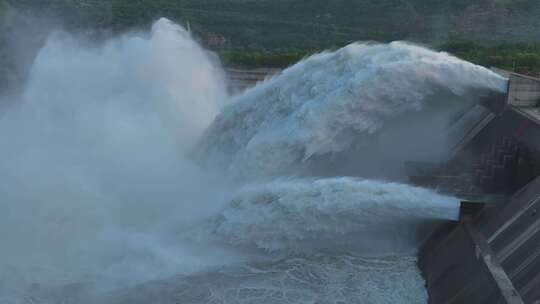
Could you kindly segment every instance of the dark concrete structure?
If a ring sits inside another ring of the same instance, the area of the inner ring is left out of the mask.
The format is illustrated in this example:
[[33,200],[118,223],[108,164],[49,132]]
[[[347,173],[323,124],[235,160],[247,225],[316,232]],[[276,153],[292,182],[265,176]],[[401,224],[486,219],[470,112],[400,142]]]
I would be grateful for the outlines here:
[[447,224],[435,231],[419,252],[419,265],[425,277],[431,303],[540,303],[540,79],[533,78],[512,73],[506,73],[509,79],[508,94],[502,98],[495,98],[472,109],[470,114],[465,114],[461,138],[455,146],[452,157],[444,164],[408,164],[410,179],[414,184],[435,188],[440,192],[452,194],[464,200],[460,222]]

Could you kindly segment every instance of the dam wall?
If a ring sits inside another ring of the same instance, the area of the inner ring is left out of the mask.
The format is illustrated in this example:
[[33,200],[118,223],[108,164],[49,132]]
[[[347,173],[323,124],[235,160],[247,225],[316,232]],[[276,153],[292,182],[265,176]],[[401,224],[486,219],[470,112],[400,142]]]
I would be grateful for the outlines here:
[[539,106],[540,96],[540,83],[537,78],[534,78],[529,76],[512,73],[509,75],[508,98],[508,104],[512,106],[523,107],[532,107]]
[[498,205],[483,205],[473,202],[473,207],[464,204],[462,208],[462,217],[460,222],[447,224],[434,233],[421,249],[419,255],[419,265],[426,280],[431,303],[539,303],[540,299],[540,240],[540,180],[539,177],[513,196],[507,203]]
[[469,123],[451,158],[444,164],[409,164],[410,180],[417,185],[430,187],[462,199],[461,217],[459,222],[445,224],[435,231],[424,244],[419,253],[419,266],[424,275],[431,303],[515,303],[540,304],[540,79],[507,72],[509,82],[507,95],[502,99],[493,99],[483,104],[484,110],[479,112],[476,123]]

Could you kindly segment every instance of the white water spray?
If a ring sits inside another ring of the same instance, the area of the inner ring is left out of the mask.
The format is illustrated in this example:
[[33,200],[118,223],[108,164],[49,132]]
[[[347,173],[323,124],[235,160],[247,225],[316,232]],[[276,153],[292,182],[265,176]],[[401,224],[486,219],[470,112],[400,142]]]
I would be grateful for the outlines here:
[[434,221],[457,219],[458,202],[456,199],[435,194],[428,190],[397,184],[347,178],[330,178],[313,180],[281,180],[258,186],[250,186],[243,190],[212,223],[212,232],[219,240],[238,246],[251,246],[271,252],[288,253],[310,253],[323,251],[344,252],[350,251],[379,256],[414,253],[423,240],[422,225],[428,224],[430,228]]
[[[30,296],[48,304],[63,301],[75,283],[84,286],[75,303],[126,303],[145,303],[145,295],[126,289],[136,300],[122,292],[102,295],[98,292],[178,275],[182,276],[167,283],[156,283],[162,303],[174,303],[174,297],[181,293],[180,302],[251,303],[259,301],[270,303],[330,303],[334,298],[352,302],[395,303],[397,299],[424,303],[426,296],[420,277],[410,256],[364,261],[361,255],[400,255],[413,251],[421,240],[424,224],[456,218],[457,200],[401,184],[335,176],[334,165],[349,166],[351,160],[359,160],[358,175],[369,176],[370,163],[382,178],[411,156],[426,160],[441,156],[445,140],[436,132],[446,128],[449,114],[467,106],[483,91],[501,91],[505,80],[484,69],[446,55],[403,43],[384,45],[354,44],[335,52],[316,55],[286,70],[283,74],[257,86],[228,105],[221,69],[186,31],[166,20],[159,20],[148,34],[131,34],[117,37],[100,46],[91,46],[62,33],[50,38],[35,60],[26,89],[18,101],[0,119],[0,238],[4,244],[0,256],[0,303],[20,303]],[[201,289],[169,290],[175,284],[196,284],[206,282]],[[285,179],[282,175],[325,175],[329,178]],[[276,181],[245,185],[246,176],[269,180],[279,177]],[[346,284],[351,277],[357,284],[352,289],[328,282]],[[193,156],[201,163],[216,165],[203,169],[190,160]],[[440,142],[441,150],[419,149]],[[366,294],[366,290],[377,284],[376,294]],[[50,287],[60,287],[60,297],[50,291]],[[421,135],[425,142],[412,139],[412,134]],[[226,182],[232,176],[239,177],[234,184]],[[309,273],[305,276],[294,274],[299,269]],[[295,290],[286,288],[296,281]],[[392,286],[386,295],[385,284]]]
[[185,246],[175,237],[183,226],[219,209],[219,203],[230,189],[223,180],[201,170],[186,159],[185,153],[227,100],[221,70],[182,28],[166,20],[159,20],[148,34],[129,34],[114,39],[101,46],[92,47],[68,35],[60,34],[51,37],[35,59],[27,86],[21,98],[0,120],[0,211],[0,237],[2,244],[0,255],[0,279],[5,285],[37,283],[55,285],[83,282],[101,282],[109,288],[194,270],[229,260],[226,253],[218,250],[209,251]]
[[[203,161],[228,169],[232,175],[242,178],[287,174],[299,174],[303,169],[325,175],[330,171],[339,174],[337,167],[359,167],[354,171],[345,173],[384,178],[400,168],[405,160],[439,160],[448,150],[444,134],[453,113],[477,101],[481,92],[503,92],[506,88],[506,80],[492,72],[444,53],[439,53],[402,42],[389,44],[353,44],[337,51],[318,54],[287,69],[280,75],[246,92],[220,114],[204,136],[196,153],[204,156]],[[337,162],[317,163],[317,158],[326,155],[337,158]]]

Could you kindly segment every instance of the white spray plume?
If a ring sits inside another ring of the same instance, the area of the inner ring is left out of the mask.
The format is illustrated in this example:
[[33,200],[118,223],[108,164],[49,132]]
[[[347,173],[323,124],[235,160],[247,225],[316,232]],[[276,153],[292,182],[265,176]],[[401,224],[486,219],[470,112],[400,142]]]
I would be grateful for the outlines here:
[[[271,178],[281,174],[311,174],[318,157],[338,153],[353,154],[383,171],[380,161],[416,156],[423,159],[438,153],[419,153],[411,134],[427,137],[445,126],[447,113],[476,98],[477,90],[502,91],[505,80],[482,68],[446,55],[403,43],[384,45],[353,44],[341,50],[316,55],[290,68],[281,75],[251,89],[220,113],[221,107],[227,103],[222,70],[185,30],[165,19],[157,21],[149,34],[131,34],[117,37],[100,46],[91,46],[61,33],[49,39],[33,63],[26,88],[16,104],[0,118],[0,240],[0,302],[16,303],[27,295],[17,288],[33,283],[55,285],[96,282],[109,289],[178,274],[188,275],[213,266],[227,265],[255,258],[241,250],[250,247],[281,254],[345,251],[362,254],[372,247],[374,254],[401,253],[414,250],[421,238],[418,233],[433,220],[455,219],[457,211],[456,200],[404,185],[341,177],[273,181],[265,185],[245,186],[234,196],[237,186],[226,182],[228,175],[197,167],[186,154],[228,169],[234,176]],[[413,262],[408,258],[403,276],[412,278],[417,291],[411,298],[426,298]],[[327,276],[343,274],[333,262],[315,271]],[[270,273],[260,280],[265,287],[289,278]],[[335,172],[322,165],[316,168],[326,176]],[[309,259],[299,262],[310,270],[316,263]],[[318,299],[319,287],[313,287],[309,294]],[[195,143],[210,123],[196,149]],[[348,158],[339,158],[340,164],[347,164]],[[425,145],[438,142],[433,137]]]
[[[461,60],[444,53],[440,53],[402,42],[388,44],[353,44],[337,51],[318,54],[287,69],[280,75],[271,79],[240,96],[218,116],[203,138],[196,153],[203,161],[228,169],[233,175],[245,178],[285,174],[298,174],[299,169],[308,166],[320,156],[343,153],[337,157],[349,167],[355,161],[366,159],[359,173],[371,166],[372,171],[381,172],[392,165],[394,159],[399,167],[403,161],[414,157],[425,160],[435,159],[447,151],[442,133],[448,126],[448,120],[453,110],[460,110],[478,99],[478,90],[501,92],[505,90],[505,79],[484,68]],[[324,174],[337,164],[332,164],[320,170]],[[348,151],[354,151],[353,160],[347,155]]]
[[353,251],[369,255],[382,255],[409,254],[417,249],[426,236],[424,229],[432,227],[434,221],[457,220],[459,203],[457,199],[436,194],[428,190],[399,184],[349,178],[328,178],[311,180],[281,180],[259,185],[248,186],[238,195],[231,202],[218,218],[212,221],[210,229],[218,240],[238,246],[255,247],[269,252],[286,253],[306,253],[322,251],[342,252]]
[[189,222],[193,222],[219,207],[218,201],[227,195],[228,186],[209,172],[204,172],[187,160],[185,153],[227,100],[221,70],[185,30],[163,18],[155,23],[150,34],[129,34],[109,40],[105,45],[92,47],[68,35],[60,34],[50,38],[33,63],[27,86],[18,102],[0,118],[0,237],[2,244],[0,255],[0,281],[11,282],[59,284],[86,281],[101,281],[113,287],[117,283],[131,283],[196,269],[228,260],[227,254],[218,250],[198,252],[203,249],[185,248],[175,236]]

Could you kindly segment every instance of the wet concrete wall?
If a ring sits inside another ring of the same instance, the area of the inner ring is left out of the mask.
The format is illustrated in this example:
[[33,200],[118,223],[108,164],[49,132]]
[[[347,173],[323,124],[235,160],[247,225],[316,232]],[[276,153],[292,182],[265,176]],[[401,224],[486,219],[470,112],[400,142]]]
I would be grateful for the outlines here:
[[458,223],[449,223],[439,228],[422,247],[419,254],[419,265],[425,277],[431,303],[540,303],[540,176],[520,190],[505,203],[495,206],[486,206]]

